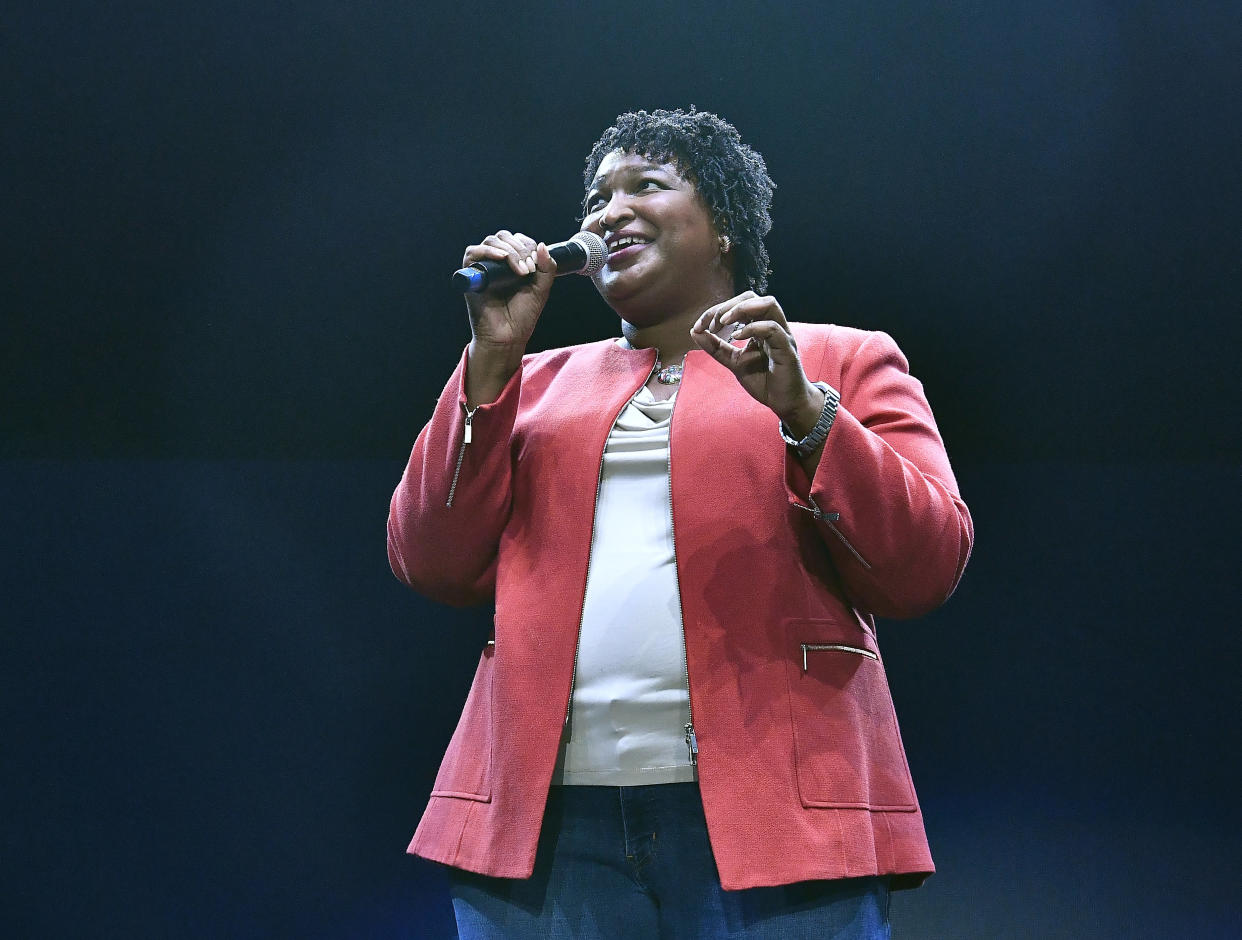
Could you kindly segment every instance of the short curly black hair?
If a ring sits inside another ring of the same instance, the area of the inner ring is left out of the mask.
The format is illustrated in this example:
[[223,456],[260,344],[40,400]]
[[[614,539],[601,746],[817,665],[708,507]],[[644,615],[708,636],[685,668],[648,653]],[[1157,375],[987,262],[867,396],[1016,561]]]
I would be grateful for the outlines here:
[[692,182],[710,210],[716,229],[731,240],[733,247],[735,288],[766,292],[770,260],[763,239],[772,227],[770,211],[774,187],[762,156],[742,141],[735,127],[713,113],[698,110],[692,104],[689,110],[641,110],[620,114],[594,145],[586,161],[584,184],[589,191],[603,157],[616,150],[634,152],[650,159],[673,163]]

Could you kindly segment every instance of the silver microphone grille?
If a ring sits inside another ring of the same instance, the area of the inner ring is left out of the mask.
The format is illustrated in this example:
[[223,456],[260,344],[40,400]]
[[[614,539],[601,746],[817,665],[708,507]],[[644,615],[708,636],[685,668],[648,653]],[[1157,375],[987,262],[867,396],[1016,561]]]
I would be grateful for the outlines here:
[[587,262],[577,273],[590,277],[600,270],[606,262],[608,253],[607,246],[601,237],[591,232],[582,231],[574,235],[570,240],[582,246],[587,254]]

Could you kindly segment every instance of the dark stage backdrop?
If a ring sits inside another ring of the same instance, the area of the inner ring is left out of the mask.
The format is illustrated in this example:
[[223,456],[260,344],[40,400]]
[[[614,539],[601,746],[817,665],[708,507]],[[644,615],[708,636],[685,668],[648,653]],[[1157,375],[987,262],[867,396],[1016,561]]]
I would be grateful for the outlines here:
[[[0,698],[4,729],[1,929],[11,936],[441,937],[453,931],[440,870],[403,855],[466,692],[491,613],[425,603],[390,577],[383,548],[387,498],[469,331],[447,280],[465,245],[504,225],[555,241],[575,231],[583,157],[619,110],[696,105],[728,117],[765,156],[777,184],[771,289],[792,318],[889,330],[928,389],[979,533],[975,556],[953,601],[919,623],[881,623],[882,644],[940,873],[892,902],[897,937],[1228,937],[1240,934],[1237,762],[1242,437],[1237,428],[1242,196],[1242,13],[1236,3],[900,3],[473,6],[374,4],[73,4],[53,1],[6,14],[1,40],[4,283],[0,291]],[[538,348],[614,336],[617,324],[584,280],[561,280],[534,340]]]

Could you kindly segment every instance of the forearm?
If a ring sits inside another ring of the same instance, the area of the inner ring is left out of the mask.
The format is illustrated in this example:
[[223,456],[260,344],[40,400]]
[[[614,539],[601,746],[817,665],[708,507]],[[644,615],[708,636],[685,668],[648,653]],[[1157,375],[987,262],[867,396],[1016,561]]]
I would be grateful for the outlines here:
[[[945,449],[920,383],[909,374],[907,361],[890,337],[871,334],[848,358],[838,374],[841,399],[822,451],[797,462],[790,448],[788,479],[792,498],[814,512],[825,544],[855,606],[886,618],[916,616],[935,608],[947,598],[959,581],[973,543],[973,523],[959,492]],[[805,427],[810,405],[793,419]]]
[[525,347],[487,345],[474,338],[468,346],[466,360],[465,393],[469,409],[495,402],[515,373],[520,369]]
[[511,490],[510,444],[520,391],[520,376],[514,375],[492,402],[465,408],[465,390],[469,381],[468,356],[464,358],[440,397],[430,422],[421,430],[402,478],[393,494],[388,521],[388,553],[393,572],[404,582],[430,598],[456,604],[487,601],[493,587],[496,550],[509,513]]
[[841,409],[810,485],[809,498],[825,531],[823,538],[854,604],[876,615],[893,618],[917,617],[941,605],[954,590],[962,574],[973,544],[973,523],[935,432],[925,428],[926,437],[917,448],[906,447],[914,456],[904,456],[880,435],[868,429],[849,410]]

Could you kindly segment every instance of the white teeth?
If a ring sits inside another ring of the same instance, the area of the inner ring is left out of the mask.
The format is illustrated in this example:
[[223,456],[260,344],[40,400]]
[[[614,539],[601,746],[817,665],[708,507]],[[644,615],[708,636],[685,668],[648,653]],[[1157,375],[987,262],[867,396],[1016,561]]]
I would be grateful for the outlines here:
[[609,246],[612,253],[635,244],[645,244],[646,242],[638,238],[630,236],[626,236],[616,240]]

